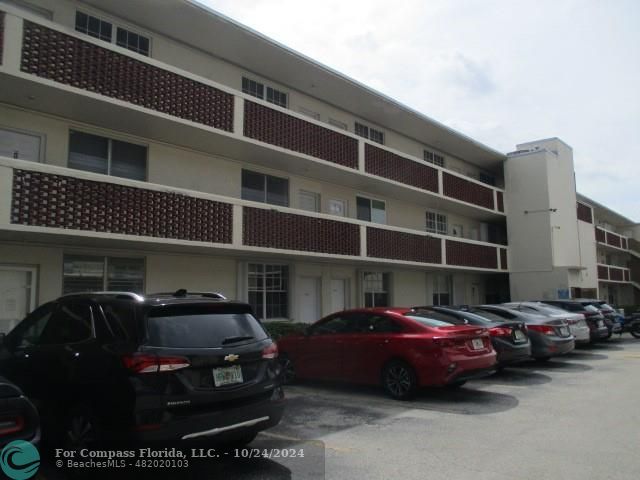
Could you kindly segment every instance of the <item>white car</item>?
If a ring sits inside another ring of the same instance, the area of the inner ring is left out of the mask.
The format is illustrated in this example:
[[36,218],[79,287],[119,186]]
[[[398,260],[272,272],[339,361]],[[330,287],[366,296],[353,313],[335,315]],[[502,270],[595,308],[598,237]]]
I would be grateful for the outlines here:
[[571,334],[575,337],[576,344],[586,344],[590,342],[590,330],[583,314],[577,313],[573,313],[539,302],[512,302],[508,303],[504,303],[503,306],[515,310],[521,311],[527,313],[533,313],[559,319],[565,320],[569,325]]

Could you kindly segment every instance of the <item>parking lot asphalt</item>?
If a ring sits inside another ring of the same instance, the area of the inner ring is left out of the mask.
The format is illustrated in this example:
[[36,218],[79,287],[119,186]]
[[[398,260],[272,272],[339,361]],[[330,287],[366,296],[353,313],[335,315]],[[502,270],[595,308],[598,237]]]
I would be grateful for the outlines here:
[[459,390],[425,389],[411,402],[399,402],[386,398],[380,389],[309,383],[288,387],[289,409],[282,424],[262,435],[293,439],[318,439],[325,443],[327,479],[475,479],[638,479],[640,474],[640,342],[627,335],[605,343],[579,349],[568,355],[545,363],[529,362],[480,380],[470,382]]
[[[281,424],[261,434],[250,446],[261,451],[285,448],[304,449],[305,458],[221,459],[215,462],[205,462],[187,471],[165,470],[147,478],[304,479],[475,479],[537,479],[636,479],[640,477],[640,341],[626,335],[602,344],[581,348],[566,356],[543,363],[530,362],[507,369],[493,376],[470,382],[458,390],[424,389],[412,401],[400,402],[387,398],[380,388],[308,382],[287,387],[288,408]],[[62,478],[56,468],[43,468],[42,478]]]

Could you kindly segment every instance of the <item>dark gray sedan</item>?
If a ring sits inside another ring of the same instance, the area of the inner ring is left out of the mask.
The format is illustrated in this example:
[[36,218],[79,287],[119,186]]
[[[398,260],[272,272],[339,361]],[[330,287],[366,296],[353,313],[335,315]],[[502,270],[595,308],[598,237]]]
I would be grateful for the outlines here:
[[562,355],[571,352],[575,347],[575,338],[570,332],[569,326],[565,321],[540,315],[516,311],[503,306],[493,305],[483,305],[471,308],[472,312],[490,319],[503,321],[507,320],[524,322],[527,327],[529,338],[531,342],[532,357],[541,361],[545,361],[552,357]]

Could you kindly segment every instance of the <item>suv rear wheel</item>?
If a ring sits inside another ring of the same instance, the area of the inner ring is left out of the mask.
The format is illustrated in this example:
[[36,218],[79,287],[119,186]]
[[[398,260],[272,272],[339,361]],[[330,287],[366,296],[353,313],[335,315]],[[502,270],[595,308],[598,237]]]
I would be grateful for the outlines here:
[[290,358],[286,353],[282,353],[279,357],[280,364],[282,371],[282,380],[284,384],[293,384],[296,378],[295,367],[292,360]]

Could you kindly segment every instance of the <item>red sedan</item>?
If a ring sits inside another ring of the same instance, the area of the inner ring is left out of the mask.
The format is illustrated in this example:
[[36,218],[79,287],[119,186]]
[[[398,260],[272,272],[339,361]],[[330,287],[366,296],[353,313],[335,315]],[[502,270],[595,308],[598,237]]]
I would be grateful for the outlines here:
[[407,308],[365,308],[335,313],[311,325],[304,334],[283,337],[278,343],[285,379],[290,382],[295,378],[333,380],[365,384],[381,384],[390,396],[399,399],[409,398],[419,386],[460,386],[469,379],[490,374],[494,371],[496,356],[487,329],[446,318],[439,318],[437,312],[418,311]]

